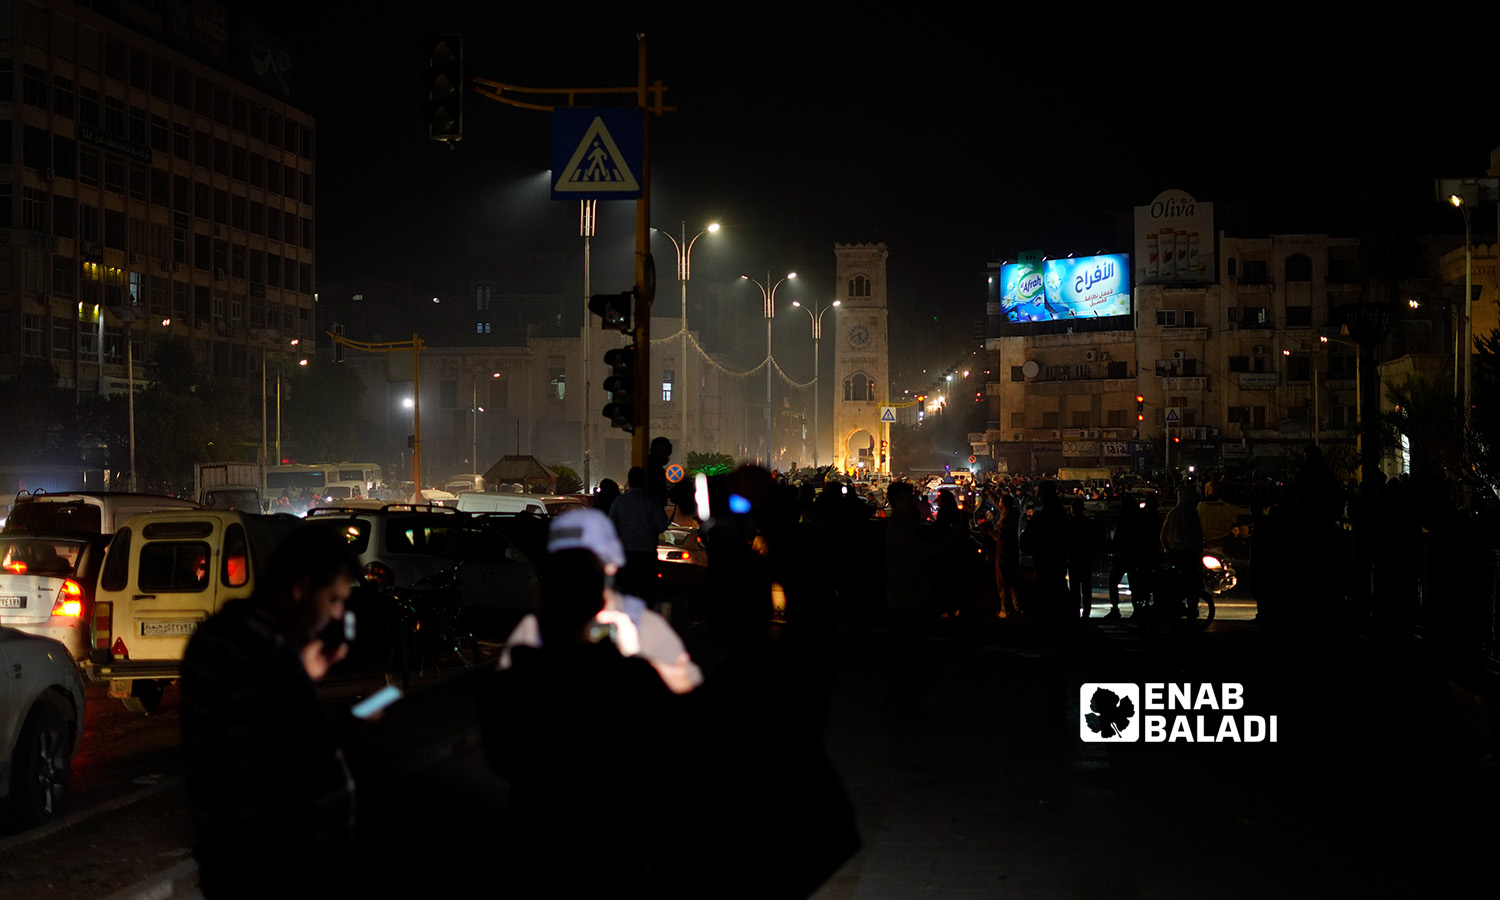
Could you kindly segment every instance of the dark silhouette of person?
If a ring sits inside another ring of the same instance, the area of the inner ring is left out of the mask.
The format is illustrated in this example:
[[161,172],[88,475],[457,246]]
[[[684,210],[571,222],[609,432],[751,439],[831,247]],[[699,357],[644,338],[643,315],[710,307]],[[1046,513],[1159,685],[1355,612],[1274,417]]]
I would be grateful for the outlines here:
[[634,466],[629,472],[627,479],[629,489],[611,504],[609,516],[615,527],[625,551],[626,564],[616,578],[616,586],[621,592],[642,598],[652,604],[657,598],[657,575],[659,567],[657,549],[659,537],[669,526],[662,498],[647,488],[647,470]]
[[673,451],[673,445],[667,438],[658,436],[650,443],[645,468],[646,474],[646,487],[659,498],[660,505],[664,506],[669,501],[672,485],[667,481],[665,470],[671,459]]
[[600,481],[592,502],[592,508],[599,510],[607,515],[613,503],[621,494],[619,486],[613,479],[605,478]]
[[1054,482],[1045,480],[1037,489],[1040,506],[1035,512],[1021,537],[1021,549],[1031,555],[1036,574],[1034,602],[1043,621],[1056,622],[1065,617],[1073,618],[1065,612],[1068,601],[1067,575],[1068,559],[1068,542],[1071,530],[1071,525]]
[[1006,492],[999,495],[1000,510],[993,529],[994,543],[996,588],[1000,603],[999,616],[1003,618],[1019,614],[1018,597],[1020,575],[1019,548],[1019,525],[1020,517],[1017,500],[1013,494]]
[[1085,503],[1081,497],[1076,497],[1071,504],[1070,533],[1067,544],[1067,577],[1069,593],[1081,618],[1088,619],[1093,601],[1093,571],[1095,559],[1102,544],[1102,537],[1096,524],[1085,516]]
[[481,692],[480,723],[486,759],[510,785],[506,846],[516,862],[509,867],[504,893],[516,896],[663,896],[663,855],[672,842],[665,828],[687,828],[678,794],[661,772],[663,748],[675,745],[673,695],[646,659],[622,654],[616,643],[629,640],[596,618],[605,605],[605,567],[590,549],[567,549],[548,554],[539,565],[541,647],[519,645],[510,649],[510,667],[493,672]]
[[344,607],[361,570],[344,537],[327,524],[307,524],[291,532],[275,550],[253,597],[232,601],[198,627],[184,654],[181,683],[183,751],[187,794],[196,833],[195,851],[203,896],[210,898],[294,896],[338,897],[347,889],[345,868],[354,840],[354,785],[340,748],[341,738],[353,731],[354,719],[332,720],[326,716],[313,684],[349,652],[340,640]]

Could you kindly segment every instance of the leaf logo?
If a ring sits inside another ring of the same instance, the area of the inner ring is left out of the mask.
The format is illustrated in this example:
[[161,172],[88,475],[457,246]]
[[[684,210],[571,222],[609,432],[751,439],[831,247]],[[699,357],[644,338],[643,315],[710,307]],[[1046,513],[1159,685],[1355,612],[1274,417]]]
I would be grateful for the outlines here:
[[1138,740],[1140,728],[1137,713],[1140,701],[1138,685],[1131,683],[1087,683],[1080,688],[1080,738],[1086,742],[1132,742]]

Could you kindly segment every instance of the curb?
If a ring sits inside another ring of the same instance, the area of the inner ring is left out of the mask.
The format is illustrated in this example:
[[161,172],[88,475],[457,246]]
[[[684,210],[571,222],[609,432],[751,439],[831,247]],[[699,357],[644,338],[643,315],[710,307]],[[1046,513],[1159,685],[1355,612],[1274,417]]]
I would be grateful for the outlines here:
[[201,897],[198,888],[198,868],[195,860],[189,858],[151,877],[122,889],[108,896],[105,900],[163,900],[170,897]]
[[70,814],[43,827],[24,832],[20,834],[0,840],[0,851],[5,851],[44,837],[92,818],[115,811],[163,791],[182,784],[183,780],[182,776],[171,776],[151,786],[101,805]]

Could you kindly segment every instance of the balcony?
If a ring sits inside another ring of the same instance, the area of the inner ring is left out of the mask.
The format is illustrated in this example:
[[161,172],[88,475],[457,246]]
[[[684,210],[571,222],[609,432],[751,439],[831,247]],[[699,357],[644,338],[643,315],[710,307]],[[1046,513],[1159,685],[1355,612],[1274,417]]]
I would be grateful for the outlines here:
[[1208,376],[1169,376],[1164,378],[1164,388],[1169,391],[1175,390],[1190,391],[1202,391],[1208,388]]
[[1208,326],[1162,326],[1161,333],[1163,341],[1181,341],[1202,342],[1208,339],[1210,332]]

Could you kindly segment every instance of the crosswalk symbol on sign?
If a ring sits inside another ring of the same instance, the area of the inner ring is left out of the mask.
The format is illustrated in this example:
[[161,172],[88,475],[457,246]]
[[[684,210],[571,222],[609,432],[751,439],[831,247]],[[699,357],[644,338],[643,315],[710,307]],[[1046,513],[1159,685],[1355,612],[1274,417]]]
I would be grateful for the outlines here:
[[881,408],[880,423],[896,423],[895,407],[886,406]]
[[1181,421],[1181,410],[1177,407],[1170,407],[1166,409],[1165,420],[1166,424],[1179,424]]

